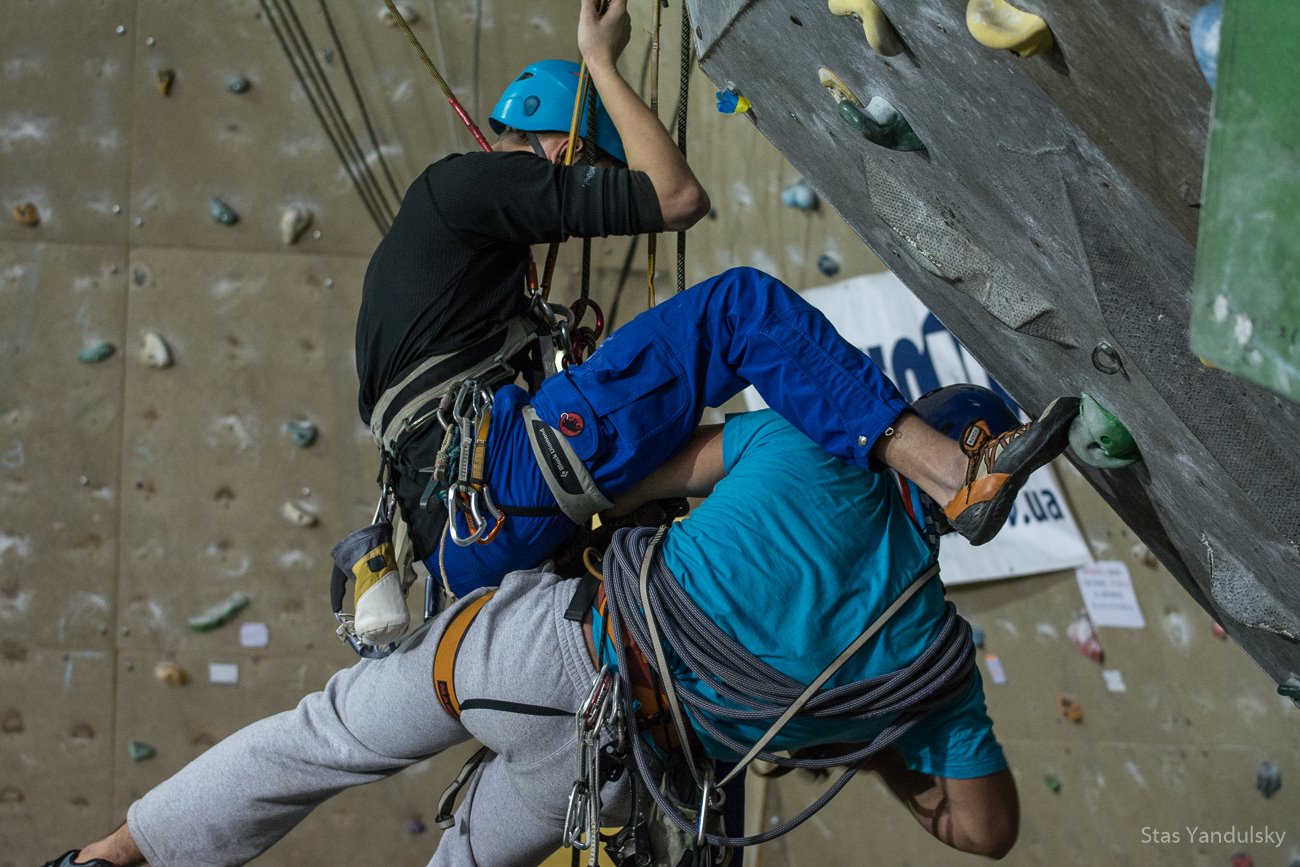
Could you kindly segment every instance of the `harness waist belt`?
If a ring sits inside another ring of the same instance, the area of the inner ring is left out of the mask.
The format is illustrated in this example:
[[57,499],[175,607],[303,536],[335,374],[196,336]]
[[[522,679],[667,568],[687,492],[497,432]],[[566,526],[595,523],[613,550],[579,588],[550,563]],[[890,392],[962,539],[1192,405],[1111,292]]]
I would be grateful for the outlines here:
[[[529,317],[521,316],[512,319],[502,328],[464,349],[427,358],[399,382],[386,390],[373,407],[370,426],[373,438],[383,451],[391,454],[396,441],[405,431],[423,423],[425,419],[417,419],[418,414],[464,380],[474,378],[484,379],[485,387],[496,383],[486,374],[497,374],[504,379],[514,372],[508,361],[535,340],[539,325]],[[428,375],[436,384],[419,392],[394,413],[389,412],[403,392],[420,378]]]

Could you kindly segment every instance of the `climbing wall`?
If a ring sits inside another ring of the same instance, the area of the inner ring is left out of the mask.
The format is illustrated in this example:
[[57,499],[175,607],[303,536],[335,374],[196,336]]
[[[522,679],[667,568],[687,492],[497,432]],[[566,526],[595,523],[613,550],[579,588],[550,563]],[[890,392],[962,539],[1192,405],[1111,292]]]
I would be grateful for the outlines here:
[[[1058,394],[1090,393],[1128,426],[1144,460],[1125,470],[1083,469],[1089,479],[1200,602],[1279,683],[1300,669],[1300,515],[1299,412],[1294,404],[1201,361],[1187,348],[1193,261],[1210,92],[1194,59],[1187,32],[1197,5],[1189,0],[1059,2],[1028,0],[1020,8],[1041,17],[1051,33],[1050,49],[1026,57],[980,44],[967,27],[965,1],[841,3],[884,14],[903,48],[891,57],[872,49],[860,20],[833,15],[822,1],[690,3],[702,68],[719,85],[730,83],[753,104],[750,119],[1025,407],[1037,410]],[[864,104],[879,96],[901,113],[926,147],[908,152],[876,144],[844,120],[843,108],[819,82],[819,66],[833,71]],[[973,8],[1007,5],[981,0]]]
[[[356,415],[351,336],[363,272],[379,233],[257,0],[15,0],[4,4],[0,44],[0,711],[0,867],[35,864],[113,827],[132,800],[239,726],[289,707],[353,658],[334,636],[324,593],[330,545],[371,514],[373,454]],[[1057,801],[1027,797],[1023,864],[1078,860],[1074,815],[1106,823],[1152,798],[1220,792],[1267,818],[1297,813],[1293,787],[1266,801],[1250,787],[1261,758],[1295,769],[1299,757],[1283,748],[1294,713],[1234,646],[1211,639],[1208,624],[1163,570],[1133,564],[1150,629],[1103,641],[1129,677],[1129,696],[1109,696],[1062,635],[1080,603],[1069,574],[959,592],[959,600],[1005,662],[1010,683],[989,698],[1026,793],[1052,773],[1063,782]],[[853,217],[844,190],[862,191],[868,160],[908,156],[861,149],[839,186],[819,177],[823,161],[784,156],[767,141],[774,100],[756,99],[756,120],[716,113],[713,92],[729,79],[748,94],[763,91],[737,71],[715,85],[695,70],[689,114],[692,162],[711,193],[715,211],[690,233],[689,281],[741,263],[766,268],[799,289],[882,266],[835,210]],[[329,0],[337,46],[316,2],[293,4],[360,147],[367,180],[390,205],[429,161],[473,146],[399,33],[380,19],[380,3]],[[1090,77],[980,56],[975,59],[1025,91],[1054,85],[1098,146],[1127,155],[1124,172],[1176,191],[1150,200],[1186,245],[1194,230],[1195,171],[1188,167],[1200,140],[1170,119],[1203,120],[1205,96],[1160,103],[1161,81],[1124,88],[1161,122],[1099,134],[1128,111],[1108,97],[1131,77],[1095,56]],[[413,28],[478,119],[527,57],[575,55],[572,0],[427,0],[400,5],[415,12]],[[424,864],[435,845],[434,801],[464,756],[463,749],[329,802],[258,863]],[[827,815],[794,839],[788,862],[850,863],[870,844],[896,862],[943,863],[944,851],[909,828],[891,800],[863,781]],[[910,228],[917,232],[962,217],[970,240],[955,259],[1038,286],[985,242],[973,212],[1005,228],[1007,176],[980,177],[946,168],[944,187],[962,207]],[[592,293],[616,325],[646,306],[645,246],[614,238],[594,245]],[[795,9],[805,28],[823,27],[822,43],[866,66],[860,28],[809,3]],[[1134,541],[1096,499],[1077,509],[1099,558],[1128,551]],[[840,127],[812,66],[813,88],[787,105],[814,128],[808,155]],[[663,116],[676,100],[678,1],[664,12]],[[634,40],[622,63],[626,78],[641,85],[649,3],[633,0]],[[965,329],[970,346],[1031,405],[1047,385],[999,368],[977,330]],[[242,592],[249,605],[211,632],[195,633],[186,620]],[[899,252],[910,247],[876,223],[875,249],[916,286],[919,272]],[[1058,153],[1032,154],[1038,123],[1009,114],[1005,122],[1026,137],[1006,158],[1050,162]],[[1077,692],[1089,715],[1080,726],[1058,724],[1053,702],[1059,690]],[[555,292],[566,301],[577,295],[578,245],[562,251]],[[766,51],[774,31],[791,47],[807,37],[784,13],[776,30],[738,31]],[[1060,336],[1078,311],[1045,318],[1042,299],[1022,288],[1043,333]],[[987,315],[964,294],[940,310],[953,329]],[[661,237],[657,281],[661,298],[672,291],[673,239]],[[1140,850],[1123,839],[1117,852],[1140,852],[1149,863],[1186,864],[1185,849]],[[346,54],[380,145],[370,143],[343,68]],[[968,113],[949,105],[917,128],[925,138]],[[312,217],[296,238],[284,239],[280,222],[290,208]],[[1224,822],[1232,816],[1203,794],[1195,818]],[[1125,51],[1150,50],[1141,31],[1123,35]],[[799,82],[786,68],[767,84],[776,93]],[[804,171],[822,194],[820,204],[795,184]],[[1113,175],[1104,175],[1126,202],[1142,198]],[[1174,544],[1149,527],[1143,534],[1165,555]],[[1052,364],[1090,348],[1078,335],[1079,350],[1053,349]],[[24,203],[35,209],[35,225],[9,216]],[[1206,484],[1225,485],[1213,460],[1206,460]],[[1116,493],[1149,490],[1115,474]],[[1120,392],[1087,381],[1094,393],[1116,403]],[[1052,275],[1044,253],[1031,254],[1037,273]],[[998,312],[1015,322],[1020,310],[1010,297]],[[773,788],[792,807],[804,791]],[[913,158],[944,167],[936,149]],[[837,72],[867,95],[848,65]],[[913,203],[892,212],[904,228]],[[1093,17],[1067,10],[1087,32]],[[267,0],[277,22],[288,5]],[[1179,75],[1173,63],[1150,74]]]

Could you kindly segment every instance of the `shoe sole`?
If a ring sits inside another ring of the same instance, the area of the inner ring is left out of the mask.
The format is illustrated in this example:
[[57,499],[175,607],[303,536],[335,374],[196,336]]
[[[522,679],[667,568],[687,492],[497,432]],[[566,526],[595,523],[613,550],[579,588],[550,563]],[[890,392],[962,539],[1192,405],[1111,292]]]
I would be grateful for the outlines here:
[[1071,424],[1079,412],[1078,400],[1073,398],[1057,398],[1050,403],[1035,424],[1052,432],[1040,446],[1034,457],[1009,475],[994,498],[970,508],[984,507],[977,522],[977,532],[970,536],[963,534],[974,547],[985,544],[997,535],[1007,520],[1020,490],[1031,474],[1058,456],[1068,445]]

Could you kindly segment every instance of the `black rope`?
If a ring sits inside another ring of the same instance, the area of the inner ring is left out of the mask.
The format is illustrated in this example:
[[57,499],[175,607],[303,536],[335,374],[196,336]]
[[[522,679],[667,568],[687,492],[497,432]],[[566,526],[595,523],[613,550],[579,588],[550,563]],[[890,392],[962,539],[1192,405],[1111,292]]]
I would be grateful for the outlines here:
[[365,126],[372,147],[396,201],[400,203],[402,195],[392,175],[373,127],[346,54],[324,0],[318,0],[319,5],[336,52],[342,65]]
[[367,194],[337,138],[333,129],[326,120],[316,97],[308,85],[298,59],[290,48],[268,5],[268,0],[259,0],[260,5],[282,50],[307,98],[312,109],[325,132],[337,156],[347,172],[370,217],[381,234],[386,233],[387,226],[377,210],[376,205]]
[[[679,94],[676,111],[676,126],[678,147],[683,157],[687,155],[687,120],[689,105],[689,95],[692,47],[690,18],[686,2],[682,0],[681,9],[681,26]],[[676,252],[677,256],[677,291],[682,292],[686,284],[686,230],[677,232]]]
[[307,61],[306,67],[310,76],[325,97],[332,112],[332,116],[350,153],[380,212],[390,224],[395,211],[384,195],[359,143],[348,122],[334,91],[315,52],[314,47],[297,13],[292,0],[275,0],[276,4],[283,3],[294,26],[288,29],[291,41]]

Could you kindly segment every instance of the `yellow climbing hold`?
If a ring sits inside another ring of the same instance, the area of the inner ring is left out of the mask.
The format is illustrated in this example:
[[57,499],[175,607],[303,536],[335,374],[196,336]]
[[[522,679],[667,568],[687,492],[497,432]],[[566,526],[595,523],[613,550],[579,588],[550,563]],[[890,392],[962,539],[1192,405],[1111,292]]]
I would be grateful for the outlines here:
[[865,105],[837,74],[825,67],[821,67],[818,71],[819,83],[831,93],[837,103],[847,101],[860,108]]
[[884,13],[874,0],[828,0],[829,11],[838,16],[852,16],[862,24],[866,38],[873,50],[884,56],[894,56],[903,52],[903,44],[898,34]]
[[1052,33],[1043,18],[1016,8],[1004,0],[969,0],[966,16],[967,26],[973,37],[981,44],[987,47],[1000,50],[1009,50],[1021,57],[1029,57],[1049,50],[1053,43]]

